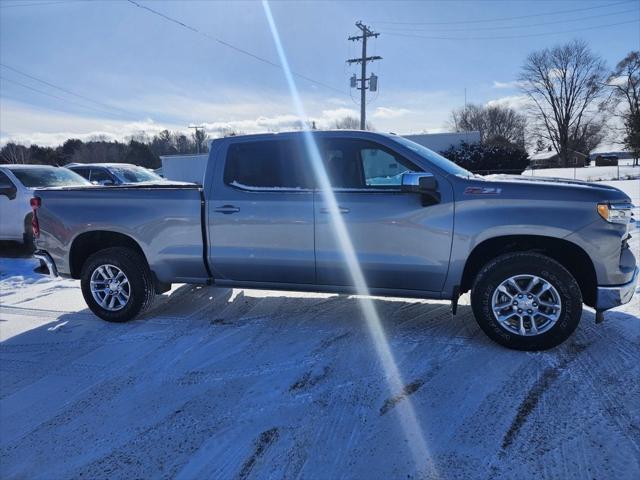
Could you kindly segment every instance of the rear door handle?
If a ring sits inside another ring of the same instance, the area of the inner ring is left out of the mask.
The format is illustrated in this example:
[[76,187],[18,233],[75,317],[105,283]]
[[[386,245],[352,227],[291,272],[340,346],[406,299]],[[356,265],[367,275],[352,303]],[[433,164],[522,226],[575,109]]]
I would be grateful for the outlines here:
[[239,212],[240,210],[239,208],[232,205],[222,205],[224,206],[217,207],[213,210],[216,212],[226,214],[230,214]]
[[[338,207],[338,212],[342,214],[350,213],[348,212],[351,211],[347,208],[343,207]],[[320,209],[320,213],[325,214],[329,214],[330,212],[328,208],[324,207]]]

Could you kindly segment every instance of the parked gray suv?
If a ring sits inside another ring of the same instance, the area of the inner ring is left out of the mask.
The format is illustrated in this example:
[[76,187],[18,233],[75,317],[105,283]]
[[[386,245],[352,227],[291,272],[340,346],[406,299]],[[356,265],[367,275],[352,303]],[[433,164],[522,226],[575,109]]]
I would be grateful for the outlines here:
[[346,261],[343,236],[347,235],[370,294],[451,300],[454,313],[459,295],[470,290],[473,311],[481,328],[496,342],[514,349],[535,350],[553,347],[568,338],[578,325],[584,303],[600,312],[628,302],[634,293],[638,270],[628,243],[632,202],[622,191],[606,185],[556,179],[474,175],[432,151],[396,135],[349,131],[234,136],[213,141],[203,186],[152,185],[37,190],[33,216],[39,229],[37,257],[48,263],[52,272],[81,279],[83,295],[92,312],[105,320],[120,322],[133,318],[150,305],[155,294],[168,290],[171,283],[200,283],[231,287],[336,292],[356,292],[352,265]]

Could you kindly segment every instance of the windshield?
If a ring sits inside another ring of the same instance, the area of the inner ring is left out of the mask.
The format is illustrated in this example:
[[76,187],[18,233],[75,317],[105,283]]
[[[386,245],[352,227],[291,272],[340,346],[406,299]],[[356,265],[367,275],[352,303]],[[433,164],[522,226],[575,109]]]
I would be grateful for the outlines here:
[[39,188],[84,185],[91,185],[88,181],[74,172],[65,168],[55,167],[40,167],[42,168],[14,169],[10,169],[14,176],[27,188]]
[[419,144],[405,138],[398,136],[394,136],[393,139],[399,143],[415,152],[419,155],[449,174],[470,177],[474,176],[474,174],[463,168],[453,162],[429,149]]
[[148,170],[142,167],[134,166],[125,166],[121,167],[111,167],[110,170],[123,181],[126,183],[136,183],[154,181],[163,181],[163,178]]

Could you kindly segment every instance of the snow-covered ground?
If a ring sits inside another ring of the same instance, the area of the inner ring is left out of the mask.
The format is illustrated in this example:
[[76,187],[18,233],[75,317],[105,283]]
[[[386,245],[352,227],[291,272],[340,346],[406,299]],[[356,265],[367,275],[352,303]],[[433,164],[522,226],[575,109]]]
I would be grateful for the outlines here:
[[[384,298],[374,300],[404,388],[391,391],[356,299],[340,295],[235,290],[181,285],[161,297],[150,313],[128,324],[110,324],[97,319],[86,309],[76,280],[52,280],[32,272],[37,263],[29,259],[0,258],[0,470],[2,478],[183,478],[418,478],[415,454],[431,478],[491,478],[636,479],[640,475],[640,298],[607,314],[604,324],[595,325],[593,311],[585,309],[579,329],[564,345],[548,352],[529,353],[506,350],[490,342],[477,327],[465,296],[455,318],[446,302]],[[626,190],[640,206],[640,181],[607,182]],[[631,245],[638,252],[640,231]]]
[[522,175],[531,176],[537,176],[567,178],[588,181],[599,181],[633,179],[640,179],[640,166],[633,167],[633,161],[628,159],[619,160],[619,166],[595,166],[593,161],[591,166],[580,168],[551,168],[530,170],[526,170]]

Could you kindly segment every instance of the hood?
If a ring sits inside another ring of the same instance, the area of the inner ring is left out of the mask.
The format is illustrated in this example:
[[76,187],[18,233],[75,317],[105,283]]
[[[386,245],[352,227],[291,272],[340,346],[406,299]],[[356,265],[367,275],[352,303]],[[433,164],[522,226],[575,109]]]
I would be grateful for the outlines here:
[[499,195],[519,197],[527,196],[533,200],[537,199],[578,200],[582,199],[587,200],[619,202],[630,201],[629,197],[622,191],[614,187],[605,184],[560,178],[548,177],[540,177],[521,175],[491,175],[484,177],[474,177],[469,180],[478,186],[489,187],[495,191],[500,190]]

